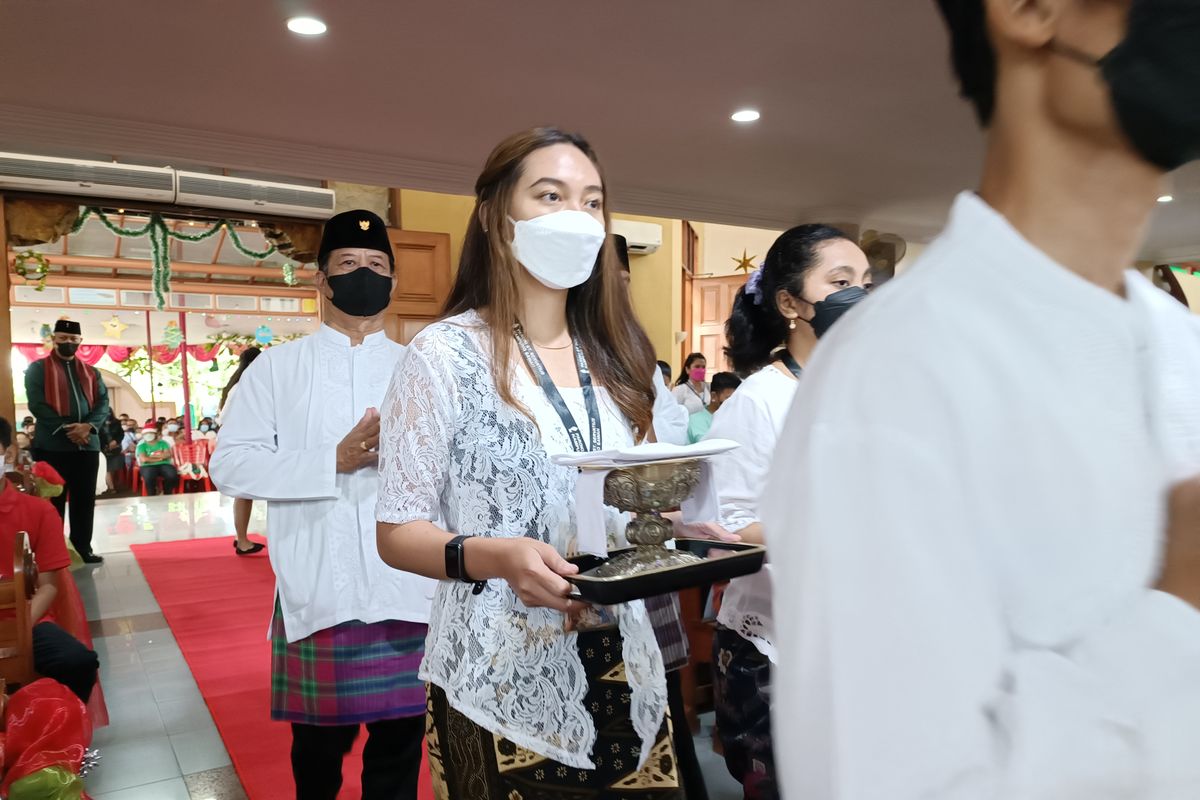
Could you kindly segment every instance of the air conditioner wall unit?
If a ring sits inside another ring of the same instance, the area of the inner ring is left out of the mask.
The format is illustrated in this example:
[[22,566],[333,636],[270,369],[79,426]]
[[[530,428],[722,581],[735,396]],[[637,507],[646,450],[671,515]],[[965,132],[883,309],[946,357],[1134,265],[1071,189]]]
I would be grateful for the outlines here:
[[253,180],[196,172],[178,171],[176,203],[214,209],[245,212],[255,214],[322,219],[328,219],[334,212],[335,192],[329,189]]
[[621,235],[626,238],[629,251],[631,255],[648,255],[656,252],[663,244],[663,233],[662,226],[656,223],[649,223],[620,220],[612,220],[612,233]]
[[172,168],[149,167],[88,160],[59,158],[0,152],[0,189],[96,197],[173,203],[176,193],[176,173]]

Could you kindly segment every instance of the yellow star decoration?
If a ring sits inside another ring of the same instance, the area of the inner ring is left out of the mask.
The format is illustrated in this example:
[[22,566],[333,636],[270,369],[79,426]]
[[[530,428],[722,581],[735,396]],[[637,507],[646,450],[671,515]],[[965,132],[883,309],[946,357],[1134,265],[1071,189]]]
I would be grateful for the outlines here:
[[118,316],[113,315],[107,322],[103,323],[106,338],[120,339],[124,330],[130,326],[122,322]]
[[737,263],[736,269],[741,271],[747,275],[756,269],[754,262],[757,256],[747,256],[747,252],[744,248],[743,255],[740,259],[736,257],[731,258]]

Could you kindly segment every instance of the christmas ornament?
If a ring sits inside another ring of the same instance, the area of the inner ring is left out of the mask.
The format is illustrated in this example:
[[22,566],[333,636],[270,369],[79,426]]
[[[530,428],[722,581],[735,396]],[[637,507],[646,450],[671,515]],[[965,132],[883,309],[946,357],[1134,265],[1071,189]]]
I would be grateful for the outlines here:
[[163,342],[170,348],[177,348],[182,342],[183,338],[183,334],[176,321],[172,320],[167,322],[166,326],[163,332]]
[[736,257],[731,258],[736,262],[735,269],[741,271],[747,275],[756,268],[754,262],[757,256],[747,256],[747,252],[744,248],[743,255],[740,259]]
[[110,319],[103,324],[105,331],[105,336],[114,339],[120,339],[123,333],[129,326],[121,321],[119,317],[114,314]]

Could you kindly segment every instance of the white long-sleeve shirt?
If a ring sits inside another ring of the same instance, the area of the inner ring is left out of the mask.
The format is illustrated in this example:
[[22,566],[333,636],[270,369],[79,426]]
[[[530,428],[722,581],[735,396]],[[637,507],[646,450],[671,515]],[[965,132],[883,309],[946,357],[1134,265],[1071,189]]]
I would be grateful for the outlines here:
[[655,364],[653,377],[655,394],[653,410],[653,428],[658,442],[680,445],[688,444],[688,431],[689,415],[687,410],[666,387],[661,371]]
[[324,325],[314,335],[266,350],[240,377],[237,402],[227,405],[217,447],[209,465],[212,479],[223,494],[268,501],[268,547],[289,643],[352,619],[370,623],[391,619],[426,623],[436,582],[387,567],[376,547],[375,523],[378,471],[373,467],[346,474],[336,473],[336,446],[371,407],[379,409],[403,347],[378,332],[352,348],[348,337]]
[[[707,439],[726,439],[737,442],[741,447],[712,459],[712,470],[719,501],[720,525],[735,533],[760,520],[760,497],[768,478],[776,445],[798,385],[796,379],[770,364],[747,378],[715,414]],[[777,659],[773,642],[772,565],[767,562],[759,572],[732,580],[724,595],[718,617],[719,622],[749,641],[773,663]]]
[[785,796],[797,800],[1108,800],[1181,800],[1200,796],[1200,613],[1180,600],[1152,589],[1159,573],[1167,490],[1177,479],[1200,473],[1200,332],[1188,311],[1136,273],[1127,274],[1127,301],[1081,279],[1037,250],[976,196],[962,195],[947,230],[909,273],[848,314],[818,346],[778,445],[763,514],[776,580],[775,752]]

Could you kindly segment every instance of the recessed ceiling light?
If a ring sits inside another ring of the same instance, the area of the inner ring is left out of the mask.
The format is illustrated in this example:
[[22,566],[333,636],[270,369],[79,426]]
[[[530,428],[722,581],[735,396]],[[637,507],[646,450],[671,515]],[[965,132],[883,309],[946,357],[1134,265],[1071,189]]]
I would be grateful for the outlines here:
[[320,20],[313,17],[302,16],[291,18],[287,20],[287,28],[291,31],[298,34],[308,36],[314,36],[324,34],[327,30],[326,24]]
[[736,122],[743,123],[747,123],[759,120],[761,115],[757,110],[749,109],[744,109],[736,112],[731,115],[731,119]]
[[1157,199],[1159,203],[1170,203],[1174,201],[1173,195],[1168,194],[1164,194]]

